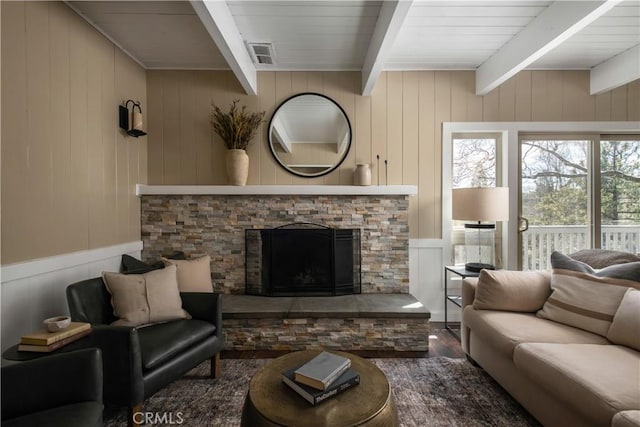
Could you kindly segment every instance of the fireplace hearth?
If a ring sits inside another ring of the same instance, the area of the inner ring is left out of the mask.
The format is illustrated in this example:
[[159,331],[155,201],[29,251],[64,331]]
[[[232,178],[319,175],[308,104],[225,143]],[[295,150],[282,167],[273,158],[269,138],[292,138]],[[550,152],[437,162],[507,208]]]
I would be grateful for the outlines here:
[[245,229],[246,264],[245,262],[246,284],[245,293],[250,295],[271,296],[324,296],[358,294],[361,292],[361,266],[360,229],[336,229],[308,223],[296,223],[272,229]]

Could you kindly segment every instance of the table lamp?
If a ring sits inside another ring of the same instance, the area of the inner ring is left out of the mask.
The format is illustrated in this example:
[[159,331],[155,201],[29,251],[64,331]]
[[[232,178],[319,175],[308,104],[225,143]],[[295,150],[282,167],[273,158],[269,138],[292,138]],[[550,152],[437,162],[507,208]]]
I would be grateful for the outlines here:
[[507,221],[509,214],[509,199],[507,187],[476,187],[474,188],[463,188],[453,189],[452,196],[452,215],[454,220],[476,221],[472,223],[465,223],[465,252],[466,260],[465,269],[471,271],[478,272],[483,269],[495,269],[495,221]]

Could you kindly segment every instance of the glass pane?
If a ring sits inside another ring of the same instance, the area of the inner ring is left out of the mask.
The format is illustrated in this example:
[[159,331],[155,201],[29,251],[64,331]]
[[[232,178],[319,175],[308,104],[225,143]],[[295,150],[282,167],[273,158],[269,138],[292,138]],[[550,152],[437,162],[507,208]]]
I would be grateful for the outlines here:
[[600,148],[601,176],[601,213],[602,235],[601,248],[634,253],[640,253],[640,140],[608,140],[601,141]]
[[551,252],[557,250],[567,254],[589,247],[588,188],[588,157],[590,141],[584,140],[522,140],[521,145],[521,215],[529,221],[529,229],[522,233],[522,269],[527,270],[546,269],[550,267],[549,262]]
[[[481,138],[453,137],[453,172],[452,188],[485,187],[495,187],[497,180],[497,142],[496,138]],[[464,221],[453,220],[452,238],[453,260],[457,266],[466,262]]]
[[496,141],[494,138],[488,139],[474,139],[470,138],[458,139],[454,138],[453,143],[453,182],[452,188],[485,187],[492,187],[496,186]]

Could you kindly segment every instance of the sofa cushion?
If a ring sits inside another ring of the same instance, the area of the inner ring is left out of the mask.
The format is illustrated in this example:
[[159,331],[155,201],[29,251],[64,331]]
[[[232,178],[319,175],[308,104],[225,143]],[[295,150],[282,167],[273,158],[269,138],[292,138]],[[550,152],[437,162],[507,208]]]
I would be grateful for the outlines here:
[[167,361],[176,355],[182,353],[188,348],[204,340],[208,337],[215,334],[216,328],[212,323],[194,319],[174,321],[153,325],[138,329],[138,333],[140,345],[143,370],[149,370],[162,365]]
[[112,323],[117,326],[136,326],[163,321],[188,318],[189,314],[183,310],[176,277],[176,267],[172,266],[160,270],[156,270],[143,274],[127,274],[103,272],[103,280],[107,289],[111,295],[114,314],[119,319]]
[[191,260],[177,260],[162,258],[166,266],[175,265],[177,268],[177,279],[180,292],[213,292],[213,288],[211,280],[210,257],[209,255],[203,257]]
[[550,284],[550,276],[548,272],[538,271],[482,270],[479,275],[473,307],[477,309],[490,310],[502,310],[520,312],[535,312],[541,308],[551,293]]
[[582,414],[588,419],[593,421],[593,425],[610,425],[613,417],[618,411],[640,409],[640,353],[627,347],[612,345],[527,343],[516,346],[514,353],[514,362],[518,370],[535,383],[563,402],[575,411]]
[[610,328],[607,334],[607,338],[613,343],[630,347],[636,350],[640,351],[640,291],[629,288],[625,294],[615,314]]
[[640,410],[630,410],[619,412],[614,416],[610,427],[640,427]]
[[476,310],[471,307],[466,307],[463,312],[463,320],[465,327],[469,327],[477,337],[510,359],[516,346],[524,342],[562,343],[582,343],[605,344],[609,343],[605,338],[595,334],[565,325],[536,317],[534,313],[520,313],[501,311]]
[[558,252],[552,252],[551,261],[553,269],[551,280],[552,293],[543,307],[537,314],[541,317],[576,327],[605,336],[611,324],[614,315],[628,287],[640,288],[640,262],[635,262],[610,266],[597,272],[587,265]]

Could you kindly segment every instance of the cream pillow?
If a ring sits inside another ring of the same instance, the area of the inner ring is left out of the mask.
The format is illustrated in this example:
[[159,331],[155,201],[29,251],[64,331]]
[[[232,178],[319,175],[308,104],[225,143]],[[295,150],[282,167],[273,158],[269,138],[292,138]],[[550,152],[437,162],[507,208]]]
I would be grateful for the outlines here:
[[535,312],[541,308],[550,294],[549,273],[540,271],[534,271],[482,270],[480,273],[473,305],[474,309],[485,310],[500,310],[520,312]]
[[633,348],[640,351],[640,291],[629,288],[626,292],[615,314],[610,328],[607,334],[607,339],[613,343]]
[[551,261],[553,269],[551,280],[552,293],[541,310],[537,312],[537,316],[606,336],[615,314],[628,287],[640,288],[640,262],[636,262],[614,265],[598,271],[591,269],[588,265],[572,259],[558,252],[552,252]]
[[190,318],[189,314],[182,308],[182,302],[178,289],[176,267],[171,266],[163,269],[156,270],[143,274],[123,274],[117,273],[103,272],[102,277],[106,287],[112,297],[111,301],[114,311],[114,315],[119,319],[111,324],[118,326],[137,326],[164,321]]
[[166,267],[173,265],[177,267],[177,279],[180,292],[213,292],[213,288],[211,280],[210,257],[209,255],[193,260],[178,260],[161,258]]

